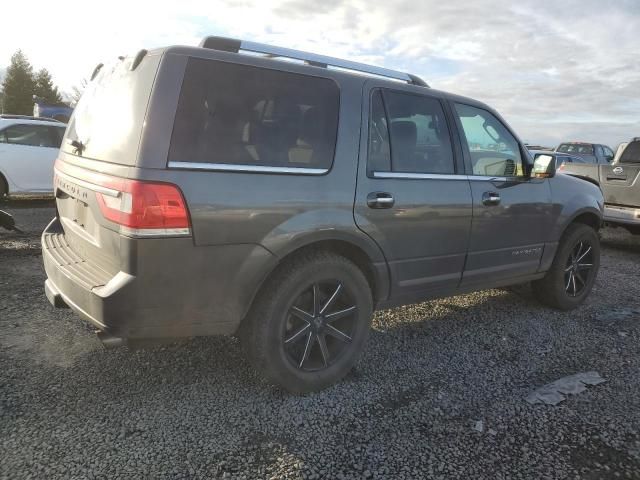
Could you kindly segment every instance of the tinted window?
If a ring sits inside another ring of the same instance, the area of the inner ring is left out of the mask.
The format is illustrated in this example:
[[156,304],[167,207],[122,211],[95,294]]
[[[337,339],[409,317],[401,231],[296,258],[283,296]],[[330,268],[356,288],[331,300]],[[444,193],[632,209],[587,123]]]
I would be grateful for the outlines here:
[[29,146],[44,147],[53,147],[58,148],[59,144],[47,125],[14,125],[9,127],[8,127],[2,132],[3,142],[13,144]]
[[61,146],[62,140],[64,136],[66,128],[64,127],[49,127],[50,131],[53,136],[53,140],[55,141],[55,145],[58,149]]
[[234,64],[196,59],[190,59],[186,70],[176,115],[169,156],[169,161],[304,168],[330,168],[333,159],[337,132],[339,101],[339,90],[334,82],[327,79]]
[[370,150],[369,156],[370,167],[377,171],[387,171],[411,173],[433,173],[450,174],[455,172],[449,132],[442,107],[438,99],[390,91],[377,91],[372,98],[371,116],[369,140]]
[[592,155],[594,154],[593,146],[588,144],[579,144],[565,143],[560,145],[557,149],[557,151],[565,153],[574,153]]
[[376,90],[372,97],[370,113],[369,130],[368,166],[371,171],[391,171],[391,156],[388,126],[381,90]]
[[461,123],[471,158],[473,175],[506,176],[523,175],[523,167],[519,144],[515,138],[500,121],[491,113],[482,109],[462,104],[456,104],[455,107]]
[[620,158],[619,163],[640,163],[640,141],[632,141],[627,145],[622,154]]
[[614,155],[613,151],[608,147],[603,145],[602,147],[604,152],[604,155],[608,157],[612,157],[609,160],[613,159]]

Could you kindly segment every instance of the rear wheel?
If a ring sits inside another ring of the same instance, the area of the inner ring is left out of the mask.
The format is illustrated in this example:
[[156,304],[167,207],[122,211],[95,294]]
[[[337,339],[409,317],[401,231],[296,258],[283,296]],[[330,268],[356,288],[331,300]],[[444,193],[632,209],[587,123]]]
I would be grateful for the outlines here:
[[320,390],[336,382],[349,372],[365,344],[368,337],[372,312],[372,297],[368,282],[358,267],[344,257],[328,253],[316,253],[299,258],[283,268],[270,278],[254,303],[250,314],[243,324],[240,337],[253,366],[271,381],[294,393],[303,393]]
[[593,228],[583,224],[574,224],[569,227],[562,238],[555,258],[550,269],[543,279],[532,282],[532,288],[535,296],[542,303],[561,310],[571,310],[582,304],[592,289],[598,272],[600,260],[600,244],[598,234]]

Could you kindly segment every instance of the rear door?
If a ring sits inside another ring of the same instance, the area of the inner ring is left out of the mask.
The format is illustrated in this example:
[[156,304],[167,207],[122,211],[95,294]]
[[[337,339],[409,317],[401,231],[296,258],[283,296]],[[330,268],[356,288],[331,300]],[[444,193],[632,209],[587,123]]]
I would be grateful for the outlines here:
[[53,166],[61,140],[55,134],[51,127],[45,125],[24,123],[26,124],[16,124],[8,127],[1,132],[2,142],[6,144],[4,157],[8,174],[14,183],[19,187],[20,191],[28,192],[51,191],[53,182]]
[[354,212],[357,226],[375,240],[384,252],[391,272],[393,297],[425,298],[436,293],[450,291],[457,287],[461,279],[471,226],[471,194],[468,180],[464,174],[459,147],[455,147],[442,100],[421,89],[419,94],[379,88],[372,81],[365,90],[363,115],[365,127],[362,133],[358,180]]
[[501,120],[488,110],[456,102],[453,106],[466,158],[473,200],[473,222],[468,256],[462,282],[464,286],[486,285],[492,282],[535,273],[538,269],[553,217],[551,190],[547,179],[530,178],[527,174],[527,159],[523,156],[524,148]]
[[606,204],[634,207],[640,207],[640,141],[634,141],[629,143],[623,152],[618,163],[613,165],[609,164],[600,166],[600,180]]

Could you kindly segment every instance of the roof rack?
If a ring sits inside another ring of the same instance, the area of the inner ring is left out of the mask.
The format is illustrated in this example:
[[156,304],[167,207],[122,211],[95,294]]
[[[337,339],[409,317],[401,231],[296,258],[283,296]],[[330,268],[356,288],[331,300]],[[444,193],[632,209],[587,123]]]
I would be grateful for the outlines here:
[[407,73],[370,65],[302,51],[242,40],[215,36],[207,36],[201,42],[198,47],[234,53],[244,51],[264,54],[273,57],[282,57],[300,60],[309,65],[324,68],[335,67],[403,81],[413,85],[429,87],[427,83],[417,76]]
[[45,117],[38,117],[25,115],[5,114],[0,114],[0,119],[8,119],[23,120],[46,121],[60,123],[65,123],[53,118]]

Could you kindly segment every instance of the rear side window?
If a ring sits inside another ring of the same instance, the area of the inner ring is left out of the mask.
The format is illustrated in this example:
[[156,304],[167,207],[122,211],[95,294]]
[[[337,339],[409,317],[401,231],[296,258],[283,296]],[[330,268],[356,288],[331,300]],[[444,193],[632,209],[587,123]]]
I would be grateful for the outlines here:
[[241,65],[192,58],[188,62],[175,119],[168,161],[271,167],[329,169],[333,161],[337,132],[339,105],[339,90],[334,81],[328,79]]
[[640,163],[640,141],[633,141],[628,144],[624,150],[620,158],[619,163]]
[[11,126],[2,131],[0,135],[2,142],[12,144],[28,146],[58,148],[60,144],[60,141],[51,128],[45,125],[17,125]]
[[453,154],[450,137],[443,109],[439,101],[434,98],[384,90],[376,90],[372,96],[369,132],[369,152],[368,165],[370,170],[384,172],[450,174],[455,173]]

